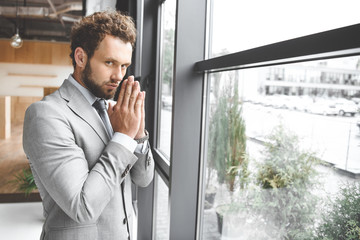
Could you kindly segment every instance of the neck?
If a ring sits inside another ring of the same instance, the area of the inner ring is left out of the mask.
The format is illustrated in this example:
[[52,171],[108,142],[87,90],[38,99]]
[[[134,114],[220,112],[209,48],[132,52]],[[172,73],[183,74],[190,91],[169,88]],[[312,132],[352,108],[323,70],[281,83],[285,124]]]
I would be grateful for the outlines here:
[[82,73],[78,67],[75,67],[73,74],[73,78],[81,85],[85,88],[87,88],[87,87],[82,80],[82,76],[81,78]]

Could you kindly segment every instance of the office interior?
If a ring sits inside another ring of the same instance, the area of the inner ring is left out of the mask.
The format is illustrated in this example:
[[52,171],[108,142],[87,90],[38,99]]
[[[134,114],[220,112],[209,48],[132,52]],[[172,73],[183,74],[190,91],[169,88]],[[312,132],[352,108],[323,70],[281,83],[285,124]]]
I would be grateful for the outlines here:
[[[353,204],[360,204],[360,122],[359,118],[360,86],[360,15],[356,12],[360,4],[356,1],[303,1],[291,2],[280,0],[273,1],[203,0],[81,0],[21,0],[0,2],[0,182],[0,232],[3,239],[39,239],[43,221],[40,197],[36,189],[26,195],[14,181],[29,166],[22,148],[22,127],[25,110],[32,103],[55,91],[73,70],[70,58],[69,37],[71,26],[81,17],[100,10],[113,9],[127,13],[134,18],[137,29],[137,40],[128,74],[139,78],[141,89],[146,91],[146,126],[156,165],[154,181],[147,188],[135,188],[133,199],[137,216],[136,239],[326,239],[337,226],[341,226],[342,235],[360,237],[360,210],[355,206],[342,216],[334,214],[342,199],[352,199]],[[334,219],[334,225],[326,228],[324,219]]]

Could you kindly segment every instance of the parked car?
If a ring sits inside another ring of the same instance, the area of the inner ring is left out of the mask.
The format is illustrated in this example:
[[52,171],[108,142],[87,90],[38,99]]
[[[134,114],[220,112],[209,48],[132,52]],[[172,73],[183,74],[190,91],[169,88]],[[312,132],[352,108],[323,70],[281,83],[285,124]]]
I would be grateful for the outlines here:
[[355,115],[358,111],[358,106],[352,101],[344,100],[340,100],[342,101],[336,101],[335,104],[336,110],[337,108],[338,115],[343,116],[347,114],[352,115],[350,116],[355,116]]
[[303,96],[299,97],[295,97],[293,100],[293,109],[298,111],[307,112],[308,112],[309,108],[314,102],[315,101],[311,98],[306,96]]
[[165,108],[171,108],[172,106],[172,96],[170,95],[162,95],[162,107]]
[[335,104],[333,104],[329,102],[316,102],[308,106],[307,111],[314,114],[329,115],[336,115],[338,114],[338,110],[336,109]]

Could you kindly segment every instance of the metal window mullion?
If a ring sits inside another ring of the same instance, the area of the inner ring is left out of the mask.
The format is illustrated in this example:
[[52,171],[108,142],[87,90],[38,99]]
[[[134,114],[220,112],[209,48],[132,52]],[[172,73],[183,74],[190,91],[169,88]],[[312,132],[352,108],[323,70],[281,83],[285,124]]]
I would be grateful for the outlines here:
[[288,63],[337,57],[351,56],[360,54],[360,24],[356,24],[349,26],[331,30],[310,35],[263,46],[230,54],[201,61],[198,61],[195,66],[196,71],[202,72],[207,71],[213,72],[227,70],[241,69],[253,67],[266,66]]
[[166,159],[166,158],[159,149],[154,149],[153,152],[153,156],[156,163],[156,170],[163,179],[163,180],[169,188],[169,171],[170,167],[169,163]]
[[174,70],[172,130],[170,177],[170,239],[196,239],[197,219],[197,212],[199,181],[199,169],[201,158],[202,106],[202,96],[204,79],[202,74],[194,73],[194,63],[200,59],[204,58],[205,35],[206,23],[206,0],[178,0],[177,3]]
[[[141,63],[140,68],[136,69],[142,74],[144,88],[147,92],[146,97],[146,127],[151,137],[150,142],[152,147],[154,144],[154,138],[156,127],[154,130],[154,125],[155,118],[154,114],[155,110],[156,94],[156,90],[154,84],[155,78],[153,73],[156,53],[156,35],[157,13],[157,8],[154,4],[158,0],[137,0],[139,5],[137,10],[143,9],[140,19],[137,19],[138,23],[141,27],[142,38],[141,45],[141,50],[137,59],[141,59]],[[154,181],[147,188],[138,188],[138,239],[148,239],[153,233],[153,229],[152,225],[153,221],[153,207],[149,207],[154,205]]]

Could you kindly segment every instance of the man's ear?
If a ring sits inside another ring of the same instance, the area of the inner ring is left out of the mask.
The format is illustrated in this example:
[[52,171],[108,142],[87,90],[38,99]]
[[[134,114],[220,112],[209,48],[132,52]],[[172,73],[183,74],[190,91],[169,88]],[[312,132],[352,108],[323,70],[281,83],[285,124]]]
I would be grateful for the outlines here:
[[85,51],[80,47],[77,47],[75,50],[74,55],[75,61],[77,66],[81,68],[85,68],[87,61],[87,55]]

